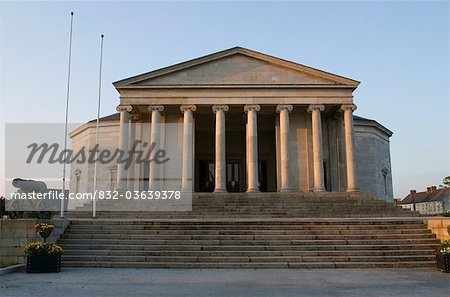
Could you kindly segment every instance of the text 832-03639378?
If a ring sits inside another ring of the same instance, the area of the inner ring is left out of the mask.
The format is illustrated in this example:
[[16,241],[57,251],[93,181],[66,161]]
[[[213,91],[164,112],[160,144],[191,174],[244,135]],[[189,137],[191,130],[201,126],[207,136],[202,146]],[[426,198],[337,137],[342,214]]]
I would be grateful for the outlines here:
[[159,191],[94,191],[94,199],[96,196],[99,200],[106,199],[104,200],[113,199],[117,200],[120,199],[132,199],[139,200],[137,199],[148,200],[155,200],[162,199],[160,200],[173,199],[177,199],[175,200],[181,199],[182,195],[181,191],[169,190],[163,190]]

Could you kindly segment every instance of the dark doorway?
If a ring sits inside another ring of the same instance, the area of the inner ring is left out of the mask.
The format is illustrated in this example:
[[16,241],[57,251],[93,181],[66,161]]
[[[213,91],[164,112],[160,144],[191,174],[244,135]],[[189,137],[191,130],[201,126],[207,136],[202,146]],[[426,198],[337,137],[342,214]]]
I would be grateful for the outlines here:
[[266,192],[268,191],[267,176],[267,161],[265,160],[261,160],[263,161],[259,161],[259,170],[258,175],[260,191],[262,192]]
[[[232,106],[226,115],[226,187],[228,192],[245,192],[247,188],[246,173],[246,127],[247,117],[243,110],[242,106]],[[215,187],[215,172],[214,168],[215,152],[215,117],[211,111],[211,107],[199,107],[195,114],[195,192],[213,192]],[[275,192],[277,188],[276,183],[276,162],[275,115],[272,106],[266,110],[262,110],[258,115],[258,155],[259,163],[258,167],[259,187],[260,191],[267,192]]]
[[276,148],[275,125],[275,115],[272,108],[266,111],[262,109],[260,114],[258,114],[258,163],[258,172],[259,188],[261,192],[276,192],[277,188],[276,179]]
[[215,187],[215,176],[214,178],[215,168],[214,161],[208,160],[209,161],[201,160],[199,162],[199,192],[213,192]]
[[227,191],[230,192],[240,192],[244,189],[241,188],[242,184],[243,184],[241,180],[242,176],[241,171],[241,162],[237,160],[238,161],[231,161],[227,162]]

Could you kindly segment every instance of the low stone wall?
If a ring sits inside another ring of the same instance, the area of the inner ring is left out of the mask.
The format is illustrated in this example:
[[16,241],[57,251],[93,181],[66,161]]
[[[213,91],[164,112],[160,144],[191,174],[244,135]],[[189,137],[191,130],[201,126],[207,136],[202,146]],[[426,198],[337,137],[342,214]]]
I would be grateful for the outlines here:
[[25,263],[25,255],[22,248],[28,243],[34,241],[43,241],[43,239],[35,232],[34,227],[35,224],[43,222],[55,225],[55,227],[51,235],[47,240],[47,242],[55,243],[56,241],[64,231],[70,222],[64,219],[40,220],[36,219],[0,219],[0,265],[9,265],[21,263]]
[[426,220],[427,225],[428,229],[432,231],[441,242],[443,242],[450,239],[450,235],[448,229],[450,225],[450,218],[431,218]]

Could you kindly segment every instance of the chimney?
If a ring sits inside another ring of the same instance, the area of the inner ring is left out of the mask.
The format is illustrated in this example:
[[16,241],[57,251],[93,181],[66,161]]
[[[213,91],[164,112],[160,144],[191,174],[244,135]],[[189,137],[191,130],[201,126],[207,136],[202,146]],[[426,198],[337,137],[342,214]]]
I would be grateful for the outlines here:
[[437,189],[437,187],[436,186],[432,186],[431,188],[432,192],[436,191]]
[[431,193],[432,191],[432,187],[427,187],[427,193]]
[[410,190],[410,195],[412,195],[416,194],[416,190]]

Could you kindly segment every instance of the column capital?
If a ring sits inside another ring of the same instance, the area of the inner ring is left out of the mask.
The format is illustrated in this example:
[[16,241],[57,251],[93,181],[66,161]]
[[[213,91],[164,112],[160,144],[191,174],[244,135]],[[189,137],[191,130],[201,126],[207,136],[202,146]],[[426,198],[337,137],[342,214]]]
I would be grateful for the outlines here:
[[308,112],[311,112],[317,110],[321,112],[325,110],[325,106],[322,104],[310,104],[308,108]]
[[276,112],[279,113],[283,110],[288,110],[286,111],[291,112],[293,109],[293,105],[285,104],[280,104],[276,106]]
[[227,112],[229,110],[229,106],[227,105],[213,105],[212,108],[213,113],[215,113],[220,110],[225,111],[223,112]]
[[160,112],[164,111],[164,106],[160,105],[150,105],[148,106],[147,107],[148,111],[151,112],[156,111]]
[[355,104],[345,104],[341,105],[340,109],[344,111],[349,110],[353,112],[354,111],[358,108],[357,107]]
[[180,106],[180,110],[183,114],[186,110],[192,110],[190,111],[195,112],[197,108],[196,105],[195,105],[189,104],[191,105],[182,105]]
[[130,105],[118,105],[116,108],[117,111],[120,112],[124,111],[129,112],[131,112],[133,109],[134,108]]
[[244,110],[246,113],[250,111],[252,111],[259,112],[261,108],[260,105],[256,104],[247,104],[249,105],[244,105]]

